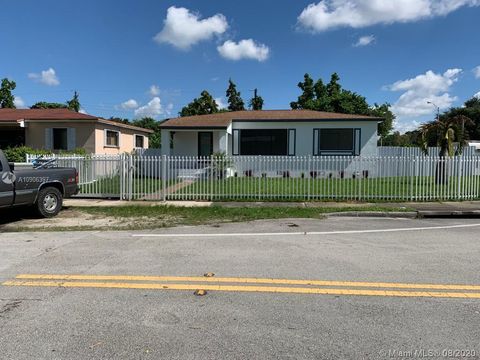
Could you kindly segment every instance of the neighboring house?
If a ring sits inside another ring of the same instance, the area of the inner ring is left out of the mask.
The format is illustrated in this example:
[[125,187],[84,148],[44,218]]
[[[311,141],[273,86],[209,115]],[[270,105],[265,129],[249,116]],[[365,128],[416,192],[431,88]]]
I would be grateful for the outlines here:
[[264,110],[262,111],[248,111],[228,112],[197,116],[183,117],[166,120],[161,124],[162,134],[162,139],[170,139],[170,146],[162,146],[162,154],[167,155],[192,156],[209,156],[214,153],[221,152],[231,155],[247,155],[312,156],[332,155],[377,156],[377,125],[382,119],[374,117],[333,113],[305,110]]
[[11,146],[25,145],[34,149],[40,149],[51,150],[55,152],[66,150],[71,151],[77,148],[84,148],[87,153],[102,154],[117,154],[134,150],[139,148],[148,149],[148,137],[153,131],[109,120],[64,109],[0,109],[0,148]]
[[474,148],[474,152],[477,154],[480,153],[480,141],[476,140],[470,140],[466,142],[469,148],[470,147]]

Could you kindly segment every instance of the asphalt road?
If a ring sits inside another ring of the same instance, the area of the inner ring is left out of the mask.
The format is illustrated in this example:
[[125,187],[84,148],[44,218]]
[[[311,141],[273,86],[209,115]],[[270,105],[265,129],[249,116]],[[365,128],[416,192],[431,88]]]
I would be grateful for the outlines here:
[[[407,220],[402,219],[331,218],[326,220],[285,220],[223,225],[219,227],[189,227],[143,232],[13,233],[0,233],[0,359],[307,359],[480,358],[480,219]],[[207,290],[206,296],[194,296],[195,289]],[[214,277],[203,277],[208,272],[214,273]]]

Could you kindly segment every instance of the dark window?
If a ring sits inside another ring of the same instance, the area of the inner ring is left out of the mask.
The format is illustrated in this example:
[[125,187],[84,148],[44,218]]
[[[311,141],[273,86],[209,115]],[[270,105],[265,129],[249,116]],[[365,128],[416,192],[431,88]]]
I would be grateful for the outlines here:
[[106,130],[106,146],[117,147],[119,146],[119,132],[110,130]]
[[144,136],[139,135],[135,135],[135,147],[138,148],[144,148]]
[[288,155],[288,131],[285,129],[262,129],[254,130],[251,129],[247,130],[241,130],[240,135],[240,155]]
[[211,132],[198,132],[198,156],[211,156],[213,152],[213,133]]
[[68,150],[68,136],[67,129],[58,129],[54,128],[53,131],[53,149],[56,150]]
[[347,151],[352,152],[354,149],[354,133],[353,129],[320,129],[319,144],[319,152],[326,151],[342,151],[346,152]]

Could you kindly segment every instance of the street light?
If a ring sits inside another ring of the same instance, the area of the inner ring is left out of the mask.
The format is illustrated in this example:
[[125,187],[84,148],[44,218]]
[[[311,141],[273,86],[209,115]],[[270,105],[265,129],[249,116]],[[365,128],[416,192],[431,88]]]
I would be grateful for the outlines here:
[[440,110],[439,106],[438,106],[434,103],[430,101],[427,101],[427,104],[433,105],[436,108],[437,112],[437,123],[440,119]]

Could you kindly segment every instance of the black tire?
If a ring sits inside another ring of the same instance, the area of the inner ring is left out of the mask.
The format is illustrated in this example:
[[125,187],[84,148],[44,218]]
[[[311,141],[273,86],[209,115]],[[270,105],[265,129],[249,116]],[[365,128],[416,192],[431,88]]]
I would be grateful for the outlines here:
[[35,206],[38,214],[43,217],[48,218],[56,216],[62,208],[63,204],[63,197],[61,193],[57,188],[53,187],[47,187],[40,190]]

